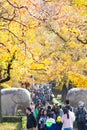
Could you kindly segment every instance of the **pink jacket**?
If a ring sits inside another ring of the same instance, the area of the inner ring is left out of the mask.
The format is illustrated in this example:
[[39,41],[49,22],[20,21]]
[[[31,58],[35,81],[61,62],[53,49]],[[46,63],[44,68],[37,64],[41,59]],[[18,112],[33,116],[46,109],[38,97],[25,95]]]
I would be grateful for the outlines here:
[[67,114],[64,114],[62,117],[62,121],[63,125],[62,128],[73,128],[73,123],[75,120],[75,116],[74,112],[69,111],[69,119],[67,118]]

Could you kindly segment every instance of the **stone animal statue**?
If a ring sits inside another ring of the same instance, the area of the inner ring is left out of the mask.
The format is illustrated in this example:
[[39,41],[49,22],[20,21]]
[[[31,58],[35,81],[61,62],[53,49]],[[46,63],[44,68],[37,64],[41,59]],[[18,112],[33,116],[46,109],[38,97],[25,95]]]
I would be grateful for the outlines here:
[[1,102],[2,116],[15,116],[17,112],[17,111],[19,108],[25,111],[26,107],[29,106],[30,101],[31,103],[31,99],[30,92],[29,91],[23,88],[13,88],[9,89],[2,89],[1,92]]
[[67,94],[66,99],[69,99],[71,105],[75,108],[77,108],[78,105],[80,101],[84,102],[84,104],[87,110],[87,89],[73,88],[69,90]]

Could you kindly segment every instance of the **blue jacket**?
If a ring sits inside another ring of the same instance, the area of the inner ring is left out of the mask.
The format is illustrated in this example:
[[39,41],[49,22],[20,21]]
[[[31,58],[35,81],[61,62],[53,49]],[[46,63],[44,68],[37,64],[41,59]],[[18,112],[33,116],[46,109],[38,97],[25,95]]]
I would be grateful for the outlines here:
[[60,129],[56,123],[54,124],[53,124],[49,127],[50,126],[46,126],[46,130],[60,130]]
[[60,130],[60,129],[56,123],[54,119],[50,118],[51,119],[47,119],[46,124],[46,130]]

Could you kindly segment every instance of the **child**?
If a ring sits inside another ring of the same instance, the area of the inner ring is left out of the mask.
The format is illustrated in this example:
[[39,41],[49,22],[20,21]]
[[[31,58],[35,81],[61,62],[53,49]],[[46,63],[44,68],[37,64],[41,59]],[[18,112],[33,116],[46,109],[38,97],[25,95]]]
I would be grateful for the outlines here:
[[60,130],[58,126],[55,121],[55,119],[53,119],[51,113],[50,114],[49,112],[48,117],[46,121],[46,130]]

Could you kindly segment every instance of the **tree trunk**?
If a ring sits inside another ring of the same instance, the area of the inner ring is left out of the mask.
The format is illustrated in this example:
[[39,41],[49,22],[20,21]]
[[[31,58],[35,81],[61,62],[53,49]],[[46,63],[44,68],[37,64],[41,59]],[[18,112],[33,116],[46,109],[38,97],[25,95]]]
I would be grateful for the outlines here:
[[67,91],[66,83],[65,85],[64,83],[62,90],[62,97],[61,101],[64,102],[65,102],[68,89]]
[[1,104],[1,85],[0,87],[0,124],[2,121],[2,115]]

